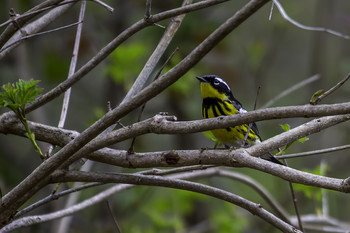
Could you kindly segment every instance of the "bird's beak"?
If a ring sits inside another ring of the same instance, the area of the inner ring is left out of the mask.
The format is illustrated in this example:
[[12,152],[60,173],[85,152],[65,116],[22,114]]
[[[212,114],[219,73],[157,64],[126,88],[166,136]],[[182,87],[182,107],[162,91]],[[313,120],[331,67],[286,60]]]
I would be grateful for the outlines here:
[[198,76],[195,77],[201,82],[207,82],[207,80],[205,78]]

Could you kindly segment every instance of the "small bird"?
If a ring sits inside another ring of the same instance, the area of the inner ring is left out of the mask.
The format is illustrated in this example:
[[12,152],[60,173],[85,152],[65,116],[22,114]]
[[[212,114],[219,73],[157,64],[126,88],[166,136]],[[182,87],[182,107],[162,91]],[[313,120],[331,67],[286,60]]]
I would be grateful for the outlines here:
[[[247,112],[242,106],[240,102],[236,99],[234,97],[229,86],[223,79],[216,75],[207,75],[202,77],[198,76],[196,77],[200,82],[201,95],[203,99],[202,108],[202,115],[205,119],[209,118],[239,114]],[[256,124],[252,122],[246,141],[245,138],[250,124],[245,124],[237,126],[211,130],[214,136],[227,147],[248,147],[261,142],[258,129]],[[282,164],[271,154],[269,153],[261,157],[264,159],[278,164]]]

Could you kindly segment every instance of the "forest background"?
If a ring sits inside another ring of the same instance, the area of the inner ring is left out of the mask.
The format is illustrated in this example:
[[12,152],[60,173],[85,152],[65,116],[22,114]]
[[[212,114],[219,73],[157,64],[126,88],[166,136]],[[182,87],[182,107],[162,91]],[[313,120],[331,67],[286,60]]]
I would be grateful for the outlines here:
[[[292,86],[312,77],[311,81],[273,103],[270,107],[308,104],[313,94],[320,89],[326,90],[338,83],[350,72],[349,40],[329,33],[302,29],[285,20],[275,6],[270,20],[271,1],[250,17],[225,38],[179,80],[147,103],[142,115],[142,120],[150,118],[161,112],[165,112],[181,121],[201,120],[201,100],[198,81],[194,77],[209,74],[217,74],[228,82],[235,96],[248,111],[253,111],[256,98],[258,109]],[[280,232],[275,227],[235,205],[194,192],[141,185],[112,195],[108,199],[74,214],[69,224],[59,219],[23,228],[20,232],[65,232],[64,228],[70,232],[115,232],[117,227],[123,232]],[[144,29],[129,38],[73,87],[64,129],[82,132],[108,111],[108,101],[113,108],[121,102],[157,45],[164,32],[171,19],[166,19]],[[42,80],[37,84],[47,92],[65,80],[68,74],[75,40],[76,26],[30,38],[0,59],[0,84],[13,83],[20,79]],[[113,12],[92,1],[87,1],[77,64],[77,70],[120,33],[145,16],[146,1],[109,1],[105,3],[114,8]],[[166,62],[162,75],[183,59],[212,32],[249,1],[238,0],[226,2],[186,14],[176,34],[153,72],[153,78]],[[308,216],[319,216],[338,221],[339,229],[349,229],[350,219],[349,214],[350,204],[348,194],[295,184],[296,195],[300,212],[311,232],[319,232],[323,223],[307,221]],[[0,187],[3,195],[9,192],[42,163],[28,139],[2,131],[0,142]],[[343,1],[310,0],[306,1],[280,1],[289,16],[305,25],[327,28],[350,36],[350,3]],[[199,132],[195,133],[167,135],[147,134],[137,137],[134,146],[134,152],[181,150],[195,150],[215,146],[213,142]],[[298,170],[343,179],[349,176],[349,153],[345,150],[312,156],[289,159],[287,165]],[[280,205],[284,207],[291,216],[296,216],[288,183],[279,177],[249,168],[225,168],[251,178],[262,185]],[[287,154],[309,151],[349,144],[348,123],[343,123],[309,136],[307,142],[294,144],[288,149]],[[234,180],[211,175],[195,181],[229,191],[257,203],[270,210],[268,203],[248,185]],[[63,95],[28,114],[28,120],[56,127],[60,119]],[[311,120],[307,118],[293,118],[259,121],[258,125],[262,139],[267,139],[283,132],[280,124],[288,124],[293,128]],[[0,24],[9,19],[9,9],[13,8],[19,15],[42,2],[33,0],[7,0],[0,3]],[[78,22],[80,7],[79,1],[42,30],[47,30]],[[98,162],[88,163],[91,171],[134,173],[141,170],[116,166]],[[348,102],[349,84],[345,83],[341,88],[323,100],[321,104]],[[67,202],[68,197],[63,197],[32,212],[31,214],[43,214],[60,210]],[[150,11],[154,14],[181,6],[181,1],[154,1]],[[107,189],[111,183],[79,191],[78,203]],[[40,190],[22,208],[47,196],[55,189],[55,183]],[[138,122],[139,108],[121,119],[121,124],[126,126]],[[121,150],[129,150],[132,138],[116,144],[110,148]],[[39,146],[45,154],[50,144],[39,142]],[[58,191],[73,187],[71,183],[63,183]],[[1,108],[1,114],[9,110]],[[294,225],[298,226],[294,217]]]

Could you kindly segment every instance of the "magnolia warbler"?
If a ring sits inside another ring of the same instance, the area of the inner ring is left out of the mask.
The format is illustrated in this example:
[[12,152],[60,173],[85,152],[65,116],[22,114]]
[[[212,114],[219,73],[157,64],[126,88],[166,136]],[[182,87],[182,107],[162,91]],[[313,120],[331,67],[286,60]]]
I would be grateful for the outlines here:
[[[240,102],[234,98],[230,88],[226,82],[223,79],[216,75],[207,75],[203,77],[196,77],[200,82],[200,89],[203,100],[202,107],[202,112],[203,118],[211,118],[221,116],[226,116],[244,113],[247,112],[242,106]],[[227,147],[248,147],[261,142],[258,129],[256,124],[252,122],[251,127],[249,124],[245,124],[232,127],[228,127],[223,129],[215,129],[211,131],[215,137]],[[281,164],[272,154],[268,153],[267,155],[262,156],[262,158],[276,163]],[[248,135],[246,134],[250,126],[250,129]]]

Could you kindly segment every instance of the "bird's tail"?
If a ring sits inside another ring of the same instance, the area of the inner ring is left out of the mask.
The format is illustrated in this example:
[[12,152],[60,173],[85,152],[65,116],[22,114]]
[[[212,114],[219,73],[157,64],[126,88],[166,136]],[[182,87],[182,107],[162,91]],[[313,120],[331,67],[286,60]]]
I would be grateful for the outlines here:
[[266,154],[260,157],[266,160],[280,165],[285,165],[282,163],[277,159],[276,158],[274,155],[269,152],[269,153]]

